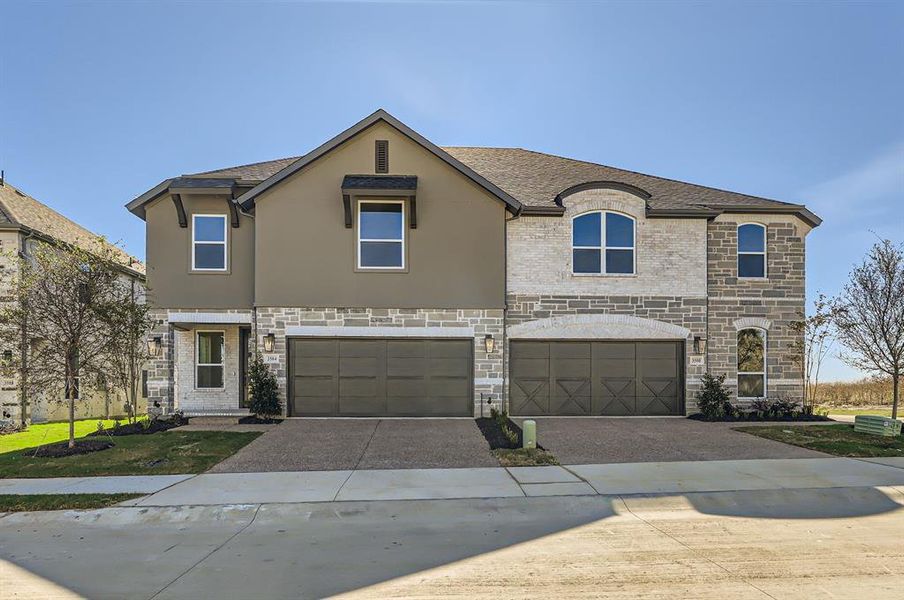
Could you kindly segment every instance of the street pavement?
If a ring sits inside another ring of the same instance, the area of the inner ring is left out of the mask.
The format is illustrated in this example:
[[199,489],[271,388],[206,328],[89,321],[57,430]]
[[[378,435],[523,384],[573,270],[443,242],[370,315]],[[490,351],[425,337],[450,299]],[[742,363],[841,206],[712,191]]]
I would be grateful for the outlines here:
[[[784,488],[741,491],[622,496],[608,495],[477,499],[151,507],[118,507],[100,510],[10,514],[0,518],[0,598],[184,599],[315,598],[334,596],[357,598],[671,598],[722,599],[900,598],[904,571],[904,488],[864,487]],[[549,479],[549,474],[524,472],[523,479]]]

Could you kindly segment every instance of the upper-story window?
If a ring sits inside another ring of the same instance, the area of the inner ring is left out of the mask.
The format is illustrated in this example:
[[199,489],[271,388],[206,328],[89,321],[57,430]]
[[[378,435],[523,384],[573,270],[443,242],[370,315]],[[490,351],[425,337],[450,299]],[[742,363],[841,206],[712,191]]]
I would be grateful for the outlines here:
[[192,270],[199,271],[227,271],[227,215],[203,215],[197,214],[192,216]]
[[405,269],[405,255],[404,242],[405,224],[404,201],[362,201],[358,205],[358,269]]
[[633,218],[613,212],[591,212],[575,217],[572,222],[573,274],[633,274],[635,270],[635,222]]
[[759,224],[742,224],[737,228],[738,242],[738,276],[745,278],[766,278],[766,227]]
[[766,332],[758,328],[749,328],[738,331],[737,340],[738,398],[760,398],[766,396]]

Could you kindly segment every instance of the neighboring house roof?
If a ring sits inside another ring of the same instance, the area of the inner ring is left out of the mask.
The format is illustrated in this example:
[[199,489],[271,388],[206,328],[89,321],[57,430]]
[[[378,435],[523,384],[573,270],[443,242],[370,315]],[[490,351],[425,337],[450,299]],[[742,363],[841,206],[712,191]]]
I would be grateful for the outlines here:
[[[202,177],[233,178],[238,182],[254,186],[237,199],[246,208],[250,208],[255,197],[372,124],[382,119],[399,129],[466,174],[490,188],[511,207],[529,214],[562,214],[562,198],[581,189],[600,187],[623,189],[645,199],[651,216],[687,215],[704,217],[726,212],[758,212],[795,214],[814,227],[822,221],[804,206],[640,173],[599,164],[518,148],[462,147],[437,147],[384,111],[380,110],[304,156],[284,158],[192,174],[182,175],[187,178]],[[143,204],[166,191],[170,179],[129,203],[128,208],[137,214],[143,214]]]
[[[90,252],[97,247],[99,236],[90,231],[4,181],[0,188],[0,228],[24,229],[65,244],[70,244]],[[122,266],[139,275],[144,275],[145,267],[141,262],[113,244],[102,241],[120,257]]]

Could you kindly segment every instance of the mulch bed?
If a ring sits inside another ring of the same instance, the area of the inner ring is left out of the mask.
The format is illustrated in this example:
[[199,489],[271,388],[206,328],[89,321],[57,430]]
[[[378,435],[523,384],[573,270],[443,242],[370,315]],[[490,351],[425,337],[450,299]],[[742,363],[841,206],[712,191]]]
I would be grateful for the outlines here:
[[75,442],[74,448],[68,448],[68,441],[61,442],[42,446],[35,452],[28,451],[27,453],[34,456],[44,458],[58,458],[68,456],[87,454],[108,449],[114,447],[114,443],[108,440],[98,439],[80,439]]
[[521,447],[522,430],[510,420],[508,422],[511,429],[518,434],[518,444],[513,445],[503,433],[501,427],[497,421],[492,418],[483,417],[476,419],[477,425],[492,450],[499,449],[515,449]]
[[822,415],[800,415],[781,417],[767,417],[751,413],[738,416],[729,416],[716,419],[708,419],[698,412],[687,417],[689,419],[707,422],[808,422],[831,421],[829,417]]
[[162,419],[153,419],[149,421],[131,423],[96,431],[87,435],[91,436],[115,436],[138,435],[152,434],[169,430],[187,424],[188,420],[183,417],[177,417]]
[[[514,422],[511,419],[507,418],[508,427],[517,434],[517,443],[513,445],[504,434],[498,421],[492,418],[483,417],[475,419],[478,427],[490,446],[491,450],[504,449],[521,449],[523,441],[523,433],[521,428]],[[538,449],[543,450],[545,449],[538,444]]]
[[277,424],[282,423],[283,419],[281,418],[261,418],[254,415],[250,415],[252,416],[243,417],[238,420],[238,424]]

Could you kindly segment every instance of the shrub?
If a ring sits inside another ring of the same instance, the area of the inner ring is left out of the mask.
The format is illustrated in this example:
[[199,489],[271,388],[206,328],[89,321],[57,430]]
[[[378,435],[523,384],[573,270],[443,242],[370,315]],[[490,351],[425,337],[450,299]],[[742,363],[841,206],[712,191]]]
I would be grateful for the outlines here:
[[249,408],[252,413],[263,418],[281,415],[281,404],[279,398],[277,378],[263,361],[261,354],[257,354],[252,361],[249,370]]
[[707,373],[700,378],[703,386],[695,395],[696,403],[701,414],[708,420],[718,420],[726,417],[730,417],[734,414],[735,410],[731,403],[731,393],[724,385],[725,375],[714,376]]
[[789,400],[782,398],[760,398],[751,402],[751,411],[757,414],[760,418],[769,419],[784,419],[793,417],[798,412],[807,415],[813,414],[812,408],[802,410],[799,402]]

